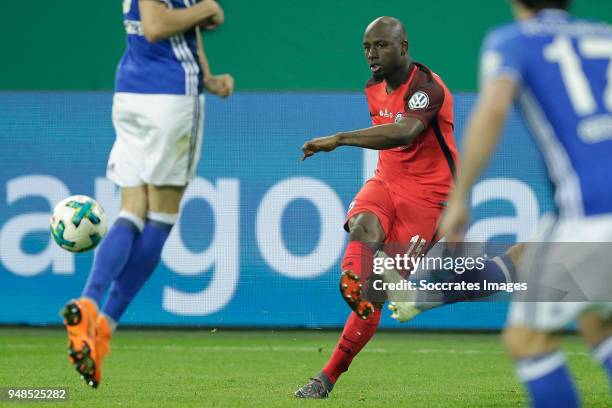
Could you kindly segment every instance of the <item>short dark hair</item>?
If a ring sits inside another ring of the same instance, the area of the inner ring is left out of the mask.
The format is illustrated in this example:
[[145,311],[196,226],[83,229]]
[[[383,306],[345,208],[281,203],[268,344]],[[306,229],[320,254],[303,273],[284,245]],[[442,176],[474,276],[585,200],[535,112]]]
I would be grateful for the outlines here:
[[556,8],[566,10],[570,7],[571,0],[517,0],[522,4],[528,8],[534,10],[539,10],[547,8]]

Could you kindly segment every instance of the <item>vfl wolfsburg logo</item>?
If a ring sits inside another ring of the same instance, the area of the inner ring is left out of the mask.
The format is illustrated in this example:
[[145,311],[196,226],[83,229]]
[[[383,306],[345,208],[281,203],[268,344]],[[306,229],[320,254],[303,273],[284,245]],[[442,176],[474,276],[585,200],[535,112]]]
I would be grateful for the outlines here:
[[422,109],[426,108],[428,106],[429,102],[429,98],[427,94],[421,91],[419,91],[412,95],[412,96],[409,101],[409,107],[411,110]]

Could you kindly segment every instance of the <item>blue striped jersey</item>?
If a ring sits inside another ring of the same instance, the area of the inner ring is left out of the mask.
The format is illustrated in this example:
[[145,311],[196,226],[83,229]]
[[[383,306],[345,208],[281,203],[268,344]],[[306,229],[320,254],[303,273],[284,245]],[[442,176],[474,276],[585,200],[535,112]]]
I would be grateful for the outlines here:
[[555,201],[562,219],[612,213],[612,27],[607,24],[573,18],[563,10],[542,10],[534,17],[494,29],[485,39],[481,55],[481,86],[488,80],[503,77],[513,81],[519,86],[518,100],[520,109],[532,133],[537,140],[545,158],[549,176],[555,188]]
[[[199,95],[202,91],[202,82],[201,69],[197,52],[197,41],[195,28],[167,39],[151,43],[144,37],[140,19],[138,0],[123,0],[123,11],[124,25],[127,36],[127,47],[118,65],[116,74],[115,87],[115,92],[125,92],[151,94]],[[177,9],[191,7],[197,0],[158,0],[169,8]]]

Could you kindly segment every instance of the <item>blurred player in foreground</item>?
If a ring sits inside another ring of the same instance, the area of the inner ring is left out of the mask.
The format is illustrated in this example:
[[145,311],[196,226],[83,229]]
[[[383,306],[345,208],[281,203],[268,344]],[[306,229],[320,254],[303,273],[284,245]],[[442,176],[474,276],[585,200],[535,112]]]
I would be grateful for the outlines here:
[[302,146],[303,160],[319,152],[329,152],[342,145],[381,150],[375,175],[363,187],[350,207],[345,228],[349,233],[349,241],[342,262],[341,288],[342,296],[353,310],[346,323],[341,337],[329,361],[318,375],[294,394],[302,398],[326,398],[341,374],[347,370],[352,360],[373,336],[380,322],[382,303],[372,303],[364,298],[359,281],[372,273],[374,254],[384,243],[406,245],[412,241],[418,243],[419,253],[434,242],[436,226],[452,183],[457,155],[453,132],[453,98],[440,77],[423,65],[413,61],[410,56],[406,31],[401,22],[391,17],[379,17],[367,27],[363,40],[364,52],[372,74],[365,88],[373,127],[310,140]]
[[[121,212],[97,251],[88,280],[80,298],[69,302],[61,312],[68,332],[70,361],[89,386],[96,387],[100,384],[103,358],[110,350],[110,338],[121,316],[157,266],[165,242],[179,215],[180,201],[187,185],[193,179],[201,151],[204,115],[203,89],[225,98],[233,92],[233,78],[229,75],[212,76],[202,45],[200,27],[212,29],[224,22],[224,12],[214,0],[125,0],[123,4],[124,24],[127,36],[127,48],[118,66],[113,104],[113,122],[116,133],[116,140],[109,157],[107,176],[121,188]],[[110,287],[110,291],[103,307],[101,303]]]
[[[560,269],[527,267],[534,264],[545,265],[556,262],[575,266],[568,271],[581,289],[599,294],[583,301],[553,302],[542,296],[531,299],[518,295],[514,297],[504,335],[506,347],[515,361],[518,377],[525,385],[534,407],[575,407],[580,405],[580,400],[560,349],[558,332],[577,319],[586,342],[592,347],[593,357],[604,366],[612,387],[612,296],[610,271],[612,230],[612,27],[606,24],[574,19],[566,12],[570,0],[512,0],[512,8],[518,22],[493,30],[484,41],[481,63],[481,88],[479,100],[466,131],[464,154],[458,180],[440,227],[450,241],[461,241],[468,218],[467,198],[471,188],[494,151],[508,112],[517,98],[534,136],[538,139],[555,189],[555,198],[560,217],[543,238],[545,250],[527,251],[518,273],[522,280],[534,283],[567,279]],[[572,251],[563,242],[571,242]]]

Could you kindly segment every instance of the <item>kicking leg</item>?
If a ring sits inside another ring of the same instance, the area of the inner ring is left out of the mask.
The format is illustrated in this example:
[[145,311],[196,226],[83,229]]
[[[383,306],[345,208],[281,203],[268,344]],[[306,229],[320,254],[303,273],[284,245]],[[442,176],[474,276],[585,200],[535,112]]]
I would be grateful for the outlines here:
[[363,298],[364,288],[366,282],[372,273],[374,251],[380,247],[385,238],[385,234],[376,215],[369,212],[361,212],[350,218],[348,222],[349,232],[349,241],[342,262],[342,272],[340,284],[340,290],[344,299],[354,312],[364,320],[374,311],[373,304]]
[[[524,249],[524,244],[515,244],[503,255],[485,259],[483,268],[468,268],[461,274],[453,273],[451,277],[444,280],[445,282],[458,283],[464,282],[469,283],[479,283],[483,290],[461,291],[442,291],[433,299],[429,296],[420,296],[419,290],[407,291],[402,291],[407,293],[396,294],[397,297],[405,297],[405,299],[395,300],[389,304],[389,308],[392,312],[392,317],[400,322],[407,322],[411,320],[417,315],[428,310],[449,304],[465,301],[470,301],[493,295],[498,292],[484,289],[482,282],[486,281],[490,283],[510,283],[516,281],[516,269],[520,262]],[[396,282],[400,280],[401,276],[393,270],[385,270],[383,276],[386,281]],[[431,276],[435,275],[437,271],[432,271]]]
[[163,187],[149,186],[148,190],[149,210],[145,227],[142,233],[135,242],[129,258],[123,270],[113,284],[108,298],[102,312],[110,323],[111,331],[115,329],[117,323],[131,302],[158,265],[163,247],[174,224],[178,219],[180,203],[185,187]]
[[121,209],[118,217],[100,244],[95,257],[93,267],[81,296],[87,298],[98,307],[113,280],[121,273],[129,257],[133,243],[143,229],[147,211],[147,189],[145,185],[140,187],[122,188],[121,193]]
[[121,193],[121,210],[117,219],[101,243],[96,253],[93,266],[80,299],[69,301],[61,312],[68,334],[68,348],[71,363],[82,376],[88,385],[97,388],[101,377],[101,362],[107,351],[103,347],[97,348],[96,332],[98,313],[98,306],[106,293],[111,283],[120,273],[126,264],[134,242],[142,230],[147,207],[147,191],[145,185],[140,187],[122,188]]

